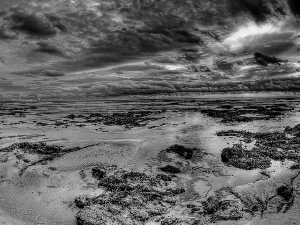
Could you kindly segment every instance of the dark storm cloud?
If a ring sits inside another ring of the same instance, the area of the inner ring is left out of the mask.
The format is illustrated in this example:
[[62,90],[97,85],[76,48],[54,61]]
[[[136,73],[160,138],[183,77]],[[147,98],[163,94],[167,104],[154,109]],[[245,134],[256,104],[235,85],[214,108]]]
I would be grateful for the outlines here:
[[66,75],[62,72],[61,72],[54,70],[46,70],[42,72],[41,74],[42,76],[55,77],[59,77],[64,76]]
[[38,48],[35,50],[38,52],[48,53],[50,54],[63,55],[62,51],[57,47],[47,42],[41,41],[42,42],[37,42]]
[[[26,33],[31,38],[47,38],[47,42],[38,43],[37,51],[52,54],[62,54],[60,49],[49,43],[55,43],[60,40],[70,58],[64,62],[59,62],[58,69],[74,70],[98,67],[133,59],[142,56],[166,50],[170,50],[185,46],[196,45],[204,46],[210,40],[207,36],[214,36],[215,41],[219,41],[240,23],[249,19],[260,21],[270,19],[272,15],[277,17],[289,11],[285,5],[286,1],[276,0],[189,0],[185,1],[179,0],[118,0],[84,1],[77,0],[67,1],[63,0],[57,1],[44,1],[11,0],[15,4],[19,2],[25,8],[15,7],[10,9],[5,17],[4,24],[5,29],[0,34],[0,38],[8,40],[16,35]],[[3,0],[7,9],[10,4],[8,0]],[[11,37],[9,31],[15,32]],[[190,60],[197,59],[193,55]]]
[[57,32],[53,25],[44,17],[33,12],[31,13],[28,12],[24,9],[20,7],[14,7],[10,9],[10,15],[5,18],[8,22],[11,29],[20,31],[25,32],[31,35],[42,36],[51,36],[56,34]]
[[[83,28],[78,30],[79,35],[93,37],[89,42],[89,48],[86,53],[90,56],[84,58],[82,63],[86,62],[86,65],[96,65],[97,61],[99,66],[106,61],[112,62],[123,61],[145,54],[150,54],[164,50],[168,50],[179,47],[192,44],[203,45],[203,42],[198,32],[195,32],[192,25],[196,13],[193,5],[184,1],[138,1],[115,1],[116,4],[111,3],[98,5],[98,11],[101,12],[101,16],[98,16],[94,13],[86,11],[77,14],[80,15],[85,14],[80,23],[84,22]],[[116,24],[114,15],[118,15],[121,17],[119,24]],[[69,19],[75,16],[73,14]],[[103,59],[106,55],[107,59]]]
[[295,16],[300,17],[300,1],[298,0],[288,0],[288,2],[292,12],[293,12]]
[[161,49],[169,47],[172,43],[172,39],[162,34],[146,33],[148,32],[134,30],[130,29],[125,29],[123,30],[119,30],[111,33],[107,35],[107,36],[104,40],[102,39],[91,43],[91,50],[94,52],[115,52],[124,54],[129,55],[136,54],[140,52],[152,52]]
[[255,0],[232,0],[231,5],[231,9],[234,14],[237,14],[243,11],[250,13],[255,20],[259,22],[265,21],[266,20],[272,16],[277,16],[284,15],[288,14],[287,8],[284,1],[278,0],[267,1]]
[[[234,27],[234,21],[251,17],[260,22],[269,19],[273,16],[277,17],[282,16],[288,13],[287,3],[279,0],[221,0],[202,1],[196,0],[183,1],[175,0],[146,1],[140,0],[130,0],[126,1],[111,1],[111,3],[100,4],[97,9],[103,14],[97,19],[93,17],[96,15],[92,13],[87,14],[85,21],[87,27],[91,30],[105,31],[90,41],[90,49],[92,53],[100,53],[109,52],[123,55],[124,58],[129,55],[137,55],[141,53],[156,52],[181,46],[194,44],[201,45],[205,45],[202,37],[204,34],[198,25],[203,27],[208,26],[228,25]],[[110,15],[119,15],[122,24],[114,24],[115,18]],[[86,35],[92,34],[87,31]],[[223,39],[219,36],[217,40]]]

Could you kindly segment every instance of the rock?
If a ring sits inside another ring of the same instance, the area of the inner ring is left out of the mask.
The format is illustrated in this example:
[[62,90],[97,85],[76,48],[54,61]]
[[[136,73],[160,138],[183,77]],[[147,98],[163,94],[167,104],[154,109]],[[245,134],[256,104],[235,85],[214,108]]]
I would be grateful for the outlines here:
[[[175,205],[177,201],[177,199],[173,197],[165,196],[163,197],[163,201],[171,205]],[[183,189],[183,191],[182,194],[184,191]]]
[[134,219],[135,220],[143,222],[145,222],[150,219],[149,213],[144,210],[139,209],[135,208],[130,210],[131,215]]
[[207,200],[202,203],[204,208],[205,213],[210,214],[211,214],[215,213],[218,209],[218,205],[219,201],[218,200],[215,196],[212,196],[207,199]]
[[[168,175],[150,176],[143,173],[137,172],[120,170],[110,171],[111,175],[103,175],[104,168],[94,167],[95,177],[100,172],[99,186],[107,192],[95,197],[85,196],[79,196],[75,198],[75,205],[82,210],[76,216],[78,224],[90,225],[99,224],[138,224],[136,225],[143,224],[154,217],[166,214],[176,205],[176,197],[185,191],[183,188],[177,187],[170,183],[170,178]],[[165,181],[161,182],[163,178]]]
[[197,201],[194,202],[187,205],[187,208],[190,209],[190,213],[204,214],[204,207],[202,203],[203,202]]
[[174,144],[176,145],[173,145],[166,149],[166,152],[173,152],[185,158],[186,159],[191,159],[193,155],[193,152],[199,149],[193,148],[195,149],[192,149],[184,147],[185,146]]
[[119,178],[114,176],[112,176],[105,178],[101,179],[99,183],[99,187],[104,187],[109,191],[129,191],[133,191],[134,189],[134,187],[130,184],[123,180]]
[[[235,108],[228,106],[224,106],[226,107],[220,106],[218,110],[214,109],[202,109],[201,112],[202,113],[214,118],[219,118],[223,120],[219,121],[223,123],[242,122],[249,122],[257,120],[268,120],[276,118],[280,116],[284,115],[284,113],[293,109],[292,107],[280,106],[274,107],[270,107],[258,106],[254,105],[252,106],[248,106],[241,108]],[[251,114],[254,116],[243,116],[246,114]],[[257,114],[261,115],[260,117],[254,115]]]
[[296,126],[292,128],[289,126],[287,126],[284,131],[285,133],[292,134],[296,134],[300,132],[300,124],[296,124],[298,125],[294,125]]
[[74,115],[74,114],[71,114],[66,117],[73,120],[77,117]]
[[128,181],[130,180],[131,181],[141,181],[145,180],[150,179],[150,176],[147,176],[146,174],[138,172],[131,172],[133,171],[125,173],[122,175],[122,179],[124,179]]
[[260,168],[260,169],[264,169],[268,168],[271,164],[271,163],[270,159],[256,152],[251,151],[244,149],[239,145],[235,145],[234,147],[230,148],[226,148],[222,150],[221,156],[222,162],[227,164],[241,169],[250,170]]
[[[296,125],[294,128],[288,127],[285,128],[284,132],[280,132],[254,133],[243,131],[235,131],[231,130],[218,132],[216,136],[233,136],[243,138],[244,143],[255,141],[255,143],[252,149],[247,149],[240,145],[235,145],[232,147],[223,149],[221,156],[222,161],[228,165],[247,170],[259,168],[264,169],[268,168],[271,164],[271,160],[275,160],[279,161],[290,160],[299,163],[300,159],[300,154],[298,150],[300,148],[299,135],[299,125]],[[296,169],[300,168],[296,163],[291,169]]]
[[222,105],[218,107],[222,109],[227,109],[228,110],[233,109],[233,106],[231,105]]
[[172,177],[164,174],[158,174],[157,173],[156,178],[164,181],[172,181]]
[[238,220],[242,218],[243,218],[241,203],[235,200],[221,200],[214,196],[212,196],[207,199],[208,200],[203,202],[204,210],[206,214],[210,215],[213,221],[228,220]]
[[283,60],[275,57],[276,56],[271,56],[265,55],[261,53],[257,52],[255,52],[254,55],[254,57],[257,63],[264,66],[268,66],[270,64],[279,64],[280,66],[280,63],[285,63],[289,62],[287,60]]
[[300,169],[300,163],[297,163],[293,165],[289,168],[292,170]]
[[161,113],[161,111],[131,111],[129,112],[119,113],[107,114],[93,113],[88,116],[84,117],[85,121],[85,123],[90,123],[94,124],[101,123],[107,126],[125,126],[126,128],[139,127],[146,126],[147,122],[154,120],[157,120],[157,118],[153,118],[149,116]]
[[79,195],[81,196],[76,196],[74,202],[77,207],[82,209],[83,208],[87,206],[89,206],[93,204],[93,200],[90,196],[84,195]]
[[179,168],[171,165],[169,165],[159,168],[161,171],[168,173],[180,173],[181,171]]
[[167,189],[168,192],[173,196],[175,196],[181,194],[185,192],[185,189],[183,188],[175,188],[173,189]]
[[88,206],[81,210],[76,214],[76,220],[78,225],[129,225],[134,224],[132,220],[128,218],[116,216],[107,210],[105,210],[101,205],[95,204],[97,205]]
[[286,201],[290,201],[291,197],[292,198],[294,194],[294,188],[292,186],[288,186],[284,185],[282,186],[281,186],[276,189],[277,195],[281,196]]
[[213,218],[213,220],[217,221],[224,220],[238,220],[242,218],[243,218],[242,208],[241,207],[237,201],[231,200],[223,200],[225,201],[221,201],[218,205],[218,210],[214,213]]
[[17,143],[5,148],[1,149],[1,151],[5,152],[9,152],[15,149],[19,149],[26,153],[32,153],[44,155],[59,154],[64,152],[64,151],[60,146],[52,145],[47,145],[46,143],[42,142],[36,142],[32,143],[28,142],[20,142],[22,143]]
[[200,221],[194,218],[185,217],[183,218],[170,217],[166,217],[161,220],[161,225],[199,225],[201,224]]
[[96,167],[94,168],[92,168],[92,176],[97,179],[99,180],[105,177],[106,173],[107,172],[102,169],[103,168]]

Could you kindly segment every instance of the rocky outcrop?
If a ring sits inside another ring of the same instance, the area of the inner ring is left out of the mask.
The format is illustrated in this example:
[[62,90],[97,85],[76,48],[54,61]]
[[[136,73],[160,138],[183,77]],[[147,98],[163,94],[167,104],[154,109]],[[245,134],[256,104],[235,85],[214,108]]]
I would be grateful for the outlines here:
[[[298,134],[299,125],[296,125],[294,128],[288,127],[285,128],[284,132],[254,133],[243,131],[222,131],[217,133],[218,136],[234,136],[243,138],[244,142],[248,143],[255,140],[254,148],[250,149],[245,148],[240,144],[235,145],[232,147],[223,149],[221,156],[222,162],[235,167],[248,170],[259,168],[262,169],[268,168],[271,164],[271,160],[275,160],[279,161],[290,160],[294,161],[297,163],[300,161],[300,154],[298,149],[300,148],[300,140]],[[298,169],[297,164],[291,167],[291,169]]]
[[213,221],[227,220],[238,220],[242,218],[243,216],[242,210],[242,206],[239,201],[235,200],[221,200],[216,197],[217,196],[212,196],[207,199],[207,200],[203,202],[204,210],[206,214],[211,215],[211,217]]
[[[95,197],[87,196],[80,196],[76,197],[75,202],[76,206],[81,209],[76,216],[77,224],[82,225],[116,224],[128,225],[131,224],[143,224],[151,219],[167,214],[174,206],[177,202],[179,195],[186,191],[182,188],[177,187],[171,182],[172,178],[167,175],[160,174],[156,176],[152,176],[137,172],[128,172],[121,170],[116,170],[111,173],[111,175],[102,176],[98,181],[99,188],[105,189],[105,193]],[[93,173],[99,169],[97,168],[93,168]]]
[[264,169],[268,168],[271,164],[271,160],[268,158],[263,157],[261,154],[244,149],[239,145],[235,145],[235,146],[231,148],[227,148],[223,149],[221,156],[222,162],[235,167],[242,169],[249,170],[258,168],[263,169]]
[[103,124],[107,126],[124,126],[127,128],[140,127],[145,126],[150,122],[158,119],[159,118],[152,117],[150,117],[161,113],[161,111],[130,111],[128,112],[117,113],[107,114],[93,113],[85,116],[81,115],[77,115],[71,114],[66,117],[72,120],[68,121],[59,121],[62,123],[59,125],[69,126],[69,124],[76,125],[78,126],[78,122],[73,120],[76,118],[81,118],[84,122],[86,124]]
[[[215,118],[222,119],[219,121],[223,123],[242,122],[248,122],[260,120],[269,120],[277,118],[283,115],[287,112],[292,110],[293,108],[285,105],[271,106],[267,106],[254,105],[250,106],[245,106],[242,108],[225,108],[221,106],[216,109],[202,109],[201,112],[202,113],[208,116]],[[261,116],[256,116],[259,115]]]
[[35,143],[25,142],[20,142],[22,143],[17,143],[10,146],[6,148],[2,148],[0,151],[7,152],[5,151],[9,152],[15,149],[20,149],[24,152],[29,153],[46,155],[47,154],[58,154],[63,152],[63,150],[61,147],[53,145],[47,145],[46,143],[42,142]]
[[92,176],[96,178],[97,179],[101,179],[105,177],[106,173],[106,172],[103,168],[95,167],[96,168],[92,168]]
[[163,167],[158,168],[162,171],[168,173],[174,173],[172,174],[180,173],[181,171],[179,168],[171,165],[167,165]]
[[123,213],[122,212],[121,208],[116,208],[114,211],[111,207],[108,211],[106,207],[98,204],[94,204],[96,205],[89,206],[79,212],[76,216],[77,224],[80,225],[123,225],[136,224],[138,223],[134,223],[131,219],[125,217],[119,216]]
[[176,145],[173,145],[166,149],[166,152],[173,152],[179,155],[180,156],[184,157],[186,159],[191,159],[193,156],[194,151],[198,151],[200,149],[194,148],[187,148],[181,145],[180,145],[174,144]]

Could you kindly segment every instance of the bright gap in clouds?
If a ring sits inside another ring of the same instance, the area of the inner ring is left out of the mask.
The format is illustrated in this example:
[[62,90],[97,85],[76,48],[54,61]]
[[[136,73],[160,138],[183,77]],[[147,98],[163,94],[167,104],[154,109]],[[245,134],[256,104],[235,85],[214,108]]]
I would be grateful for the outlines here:
[[262,38],[264,35],[268,35],[272,34],[274,35],[279,34],[282,32],[284,23],[283,22],[275,24],[274,23],[270,23],[259,25],[253,22],[249,22],[244,25],[240,27],[228,37],[223,41],[222,46],[224,48],[226,48],[226,50],[235,51],[243,50],[244,47],[253,43],[257,40]]

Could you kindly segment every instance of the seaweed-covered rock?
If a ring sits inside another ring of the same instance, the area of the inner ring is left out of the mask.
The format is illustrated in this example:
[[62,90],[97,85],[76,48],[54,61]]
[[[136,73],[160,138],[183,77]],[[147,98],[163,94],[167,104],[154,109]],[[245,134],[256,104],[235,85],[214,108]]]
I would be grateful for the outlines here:
[[99,180],[99,179],[103,179],[101,178],[105,177],[106,173],[107,172],[102,169],[103,168],[96,167],[94,168],[92,168],[92,173],[93,177],[94,177]]
[[69,116],[68,114],[66,118],[68,118],[73,120],[77,117],[73,114],[70,114]]
[[181,171],[179,168],[171,165],[169,165],[159,168],[161,171],[168,173],[180,173]]
[[114,171],[110,171],[111,175],[106,175],[99,179],[98,185],[107,192],[95,197],[85,196],[80,196],[76,197],[75,202],[76,206],[81,209],[76,216],[78,224],[90,225],[107,224],[121,224],[125,225],[130,224],[143,224],[145,223],[154,217],[165,215],[176,205],[178,195],[182,194],[185,190],[173,184],[168,175],[152,176],[137,172],[129,172],[122,170],[116,170]]
[[176,145],[173,145],[166,149],[166,152],[173,152],[185,158],[186,159],[191,159],[193,155],[194,151],[199,150],[195,148],[193,149],[187,148],[181,145],[174,144]]
[[182,218],[170,217],[166,217],[161,220],[161,225],[196,225],[201,224],[200,221],[194,218]]
[[300,169],[300,163],[297,163],[293,165],[289,168],[292,170]]
[[150,176],[147,176],[146,174],[138,172],[134,172],[130,171],[132,172],[128,172],[124,173],[121,177],[122,177],[122,179],[129,181],[129,180],[132,181],[141,181],[145,180],[150,179]]
[[132,220],[129,218],[118,216],[115,215],[108,210],[106,210],[103,206],[96,204],[97,205],[88,206],[78,212],[76,216],[76,220],[78,225],[127,225],[134,224]]
[[31,143],[29,142],[23,142],[19,143],[16,143],[6,148],[1,149],[1,151],[5,152],[9,152],[15,149],[19,149],[27,153],[31,153],[44,155],[59,154],[64,152],[62,148],[60,146],[52,145],[47,145],[46,143],[42,142]]
[[232,200],[224,200],[220,202],[219,202],[217,211],[215,212],[213,216],[213,220],[217,221],[224,220],[238,220],[242,218],[243,218],[242,208],[240,204],[236,201]]
[[124,126],[127,128],[146,126],[147,123],[154,120],[158,120],[157,119],[150,116],[161,113],[161,111],[131,111],[129,112],[119,113],[107,114],[93,113],[83,118],[84,120],[85,118],[85,123],[93,123],[91,124],[101,123],[107,126]]
[[164,181],[172,181],[172,177],[168,175],[162,174],[158,174],[157,173],[156,178]]
[[241,203],[236,200],[221,200],[216,197],[217,196],[212,196],[207,199],[207,200],[203,202],[204,210],[206,214],[210,215],[213,221],[226,220],[238,220],[242,218],[243,217]]
[[[276,107],[256,105],[251,105],[249,106],[245,106],[242,108],[235,108],[226,106],[225,108],[221,106],[217,109],[202,109],[201,112],[202,113],[214,118],[220,118],[222,123],[243,122],[248,122],[260,120],[267,120],[274,119],[280,116],[284,115],[284,113],[293,109],[293,107],[289,107],[284,105],[277,105]],[[261,116],[256,116],[259,115]]]
[[104,187],[109,191],[130,191],[134,190],[134,187],[130,184],[128,183],[124,180],[118,177],[114,176],[108,176],[110,177],[106,177],[100,180],[99,185],[99,187]]
[[281,196],[286,201],[291,201],[289,200],[293,197],[294,193],[294,188],[291,186],[290,186],[285,185],[281,186],[276,189],[277,195]]
[[[235,145],[232,147],[223,149],[221,156],[223,162],[229,165],[234,166],[238,168],[245,169],[253,169],[258,168],[263,169],[268,168],[271,164],[271,160],[277,160],[282,161],[287,160],[291,160],[299,164],[300,158],[300,153],[298,149],[300,148],[300,139],[298,135],[299,133],[300,126],[296,125],[294,128],[286,127],[284,132],[278,132],[254,133],[243,131],[235,131],[231,130],[227,131],[221,131],[217,133],[217,136],[233,136],[242,138],[245,143],[255,141],[253,149],[248,149],[244,148],[240,145]],[[296,164],[291,167],[291,169],[296,169],[300,168],[299,165]]]
[[79,195],[81,196],[76,196],[75,200],[74,201],[75,205],[79,208],[83,208],[87,206],[89,206],[93,204],[93,198],[89,197],[91,196],[85,195]]
[[140,221],[143,222],[147,222],[145,221],[149,220],[150,217],[148,212],[147,211],[136,208],[134,208],[130,210],[130,213],[134,220]]
[[271,164],[271,163],[270,159],[265,157],[259,153],[244,149],[240,145],[236,145],[232,148],[226,148],[222,150],[221,156],[222,162],[227,164],[241,169],[250,170],[260,168],[260,169],[264,169],[268,168]]
[[286,133],[291,134],[295,134],[300,132],[300,124],[297,124],[296,126],[292,128],[289,126],[286,127],[284,131]]

